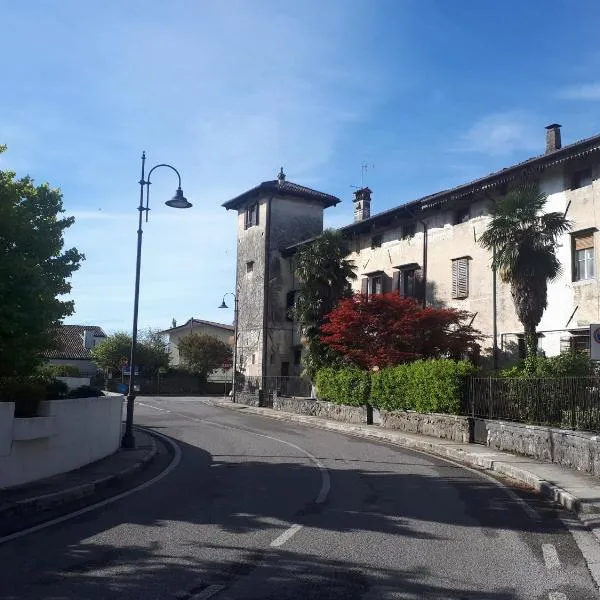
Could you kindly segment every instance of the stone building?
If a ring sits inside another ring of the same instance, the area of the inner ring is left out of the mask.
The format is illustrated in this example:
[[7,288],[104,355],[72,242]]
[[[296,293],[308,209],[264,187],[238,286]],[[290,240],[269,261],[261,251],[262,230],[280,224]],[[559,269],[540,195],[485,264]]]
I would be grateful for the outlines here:
[[[535,177],[548,197],[546,210],[564,212],[574,225],[558,244],[557,254],[563,266],[561,275],[548,285],[548,306],[539,325],[539,348],[545,355],[555,355],[570,348],[589,348],[589,323],[600,322],[600,295],[595,265],[600,203],[600,134],[562,147],[560,124],[547,126],[545,153],[449,190],[441,191],[383,212],[371,214],[372,191],[365,187],[354,192],[354,222],[340,229],[349,242],[357,276],[353,290],[367,294],[392,291],[411,296],[428,305],[461,308],[471,313],[473,325],[485,335],[484,347],[491,362],[496,347],[497,362],[523,352],[523,329],[517,318],[508,286],[491,270],[491,255],[478,244],[478,237],[485,231],[493,204],[506,193],[507,187],[523,178]],[[299,375],[301,346],[296,327],[288,316],[297,285],[292,268],[295,247],[322,233],[323,209],[338,203],[339,198],[286,181],[282,171],[277,180],[265,182],[224,204],[224,208],[237,210],[237,219],[238,364],[249,376]]]

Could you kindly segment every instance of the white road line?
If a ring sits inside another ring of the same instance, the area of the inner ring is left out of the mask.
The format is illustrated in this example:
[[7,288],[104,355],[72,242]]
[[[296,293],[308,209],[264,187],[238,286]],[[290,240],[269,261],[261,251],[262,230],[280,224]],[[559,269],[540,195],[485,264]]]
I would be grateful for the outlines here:
[[147,407],[158,411],[170,413],[172,411],[166,410],[168,409],[161,408],[148,404],[140,402],[136,403],[141,406]]
[[279,547],[281,546],[300,530],[302,529],[302,525],[296,524],[290,527],[274,540],[270,544],[271,547]]
[[189,600],[205,600],[210,598],[224,589],[226,586],[215,584],[209,586],[197,594],[190,597]]
[[152,479],[147,481],[132,489],[112,497],[73,512],[54,519],[0,538],[0,545],[7,542],[44,529],[51,526],[67,521],[117,501],[144,489],[159,481],[168,475],[179,463],[181,459],[182,453],[179,445],[167,437],[154,431],[151,435],[156,435],[171,445],[174,451],[174,455],[173,459],[166,469]]
[[559,568],[561,565],[555,546],[552,544],[542,544],[542,550],[545,563],[548,569]]
[[567,596],[564,593],[560,592],[549,592],[548,596],[549,600],[567,600]]

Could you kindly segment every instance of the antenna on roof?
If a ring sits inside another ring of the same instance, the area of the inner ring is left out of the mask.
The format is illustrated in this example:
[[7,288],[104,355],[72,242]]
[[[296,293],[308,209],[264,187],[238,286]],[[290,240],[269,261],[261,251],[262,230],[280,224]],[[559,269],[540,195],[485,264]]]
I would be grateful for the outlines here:
[[365,184],[365,178],[366,172],[370,169],[374,169],[375,165],[373,164],[368,164],[363,162],[361,165],[361,184],[359,188],[359,186],[351,185],[350,187],[357,189],[363,189]]

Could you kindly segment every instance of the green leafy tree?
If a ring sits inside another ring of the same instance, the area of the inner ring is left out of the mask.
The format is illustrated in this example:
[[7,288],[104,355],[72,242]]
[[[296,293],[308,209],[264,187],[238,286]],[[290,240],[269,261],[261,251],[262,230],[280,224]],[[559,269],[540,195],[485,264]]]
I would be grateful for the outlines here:
[[320,330],[326,316],[342,298],[350,297],[352,293],[350,281],[356,278],[355,267],[352,261],[346,259],[349,249],[341,234],[332,230],[326,230],[321,236],[312,242],[301,247],[296,255],[295,270],[300,282],[300,287],[295,299],[294,314],[301,328],[302,335],[305,340],[306,348],[303,358],[306,373],[313,381],[318,370],[339,363],[339,355],[320,341]]
[[538,342],[536,330],[547,304],[547,282],[555,279],[561,272],[561,266],[555,251],[557,242],[561,235],[568,231],[571,225],[562,212],[543,212],[547,198],[536,182],[527,182],[509,190],[508,194],[496,203],[492,213],[492,218],[486,230],[480,238],[480,245],[489,250],[496,250],[493,265],[499,272],[502,280],[510,284],[512,297],[518,317],[524,328],[527,354],[534,362],[537,355]]
[[[53,346],[52,329],[60,324],[62,319],[74,313],[74,301],[59,298],[72,290],[68,279],[79,267],[84,257],[75,247],[64,251],[64,231],[74,223],[74,217],[61,217],[63,212],[62,193],[46,184],[36,186],[30,176],[18,179],[13,171],[0,171],[0,376],[10,376],[31,373],[42,361],[42,352]],[[6,147],[0,146],[0,154]]]
[[[165,339],[158,331],[150,329],[140,333],[137,351],[137,366],[142,376],[151,377],[156,375],[159,369],[168,367],[169,358]],[[120,372],[129,361],[130,357],[132,340],[131,335],[125,332],[116,332],[106,338],[91,350],[92,360],[102,369]]]
[[200,334],[192,333],[182,337],[179,341],[178,348],[180,356],[185,367],[204,380],[213,372],[224,364],[232,362],[232,349],[229,345],[215,337],[205,334]]

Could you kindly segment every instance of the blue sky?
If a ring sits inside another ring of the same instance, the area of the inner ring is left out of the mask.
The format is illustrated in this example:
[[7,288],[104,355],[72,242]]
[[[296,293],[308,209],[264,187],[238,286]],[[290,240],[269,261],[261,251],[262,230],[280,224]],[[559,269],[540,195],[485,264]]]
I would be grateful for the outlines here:
[[326,212],[326,225],[337,227],[352,222],[352,186],[360,183],[362,162],[374,165],[364,180],[373,190],[373,213],[469,180],[544,151],[544,126],[555,121],[563,124],[563,144],[600,132],[600,43],[597,36],[600,2],[579,0],[547,0],[543,2],[458,0],[174,0],[163,2],[108,0],[98,3],[73,0],[0,0],[0,72],[3,84],[0,99],[0,142],[10,146],[0,165],[62,188],[66,212],[77,219],[65,238],[68,246],[76,246],[87,258],[72,280],[76,312],[67,322],[100,325],[108,331],[131,328],[140,154],[146,150],[150,166],[165,161],[181,171],[184,191],[195,207],[180,212],[163,206],[177,185],[173,174],[164,168],[153,173],[150,222],[145,225],[139,327],[168,327],[174,317],[180,324],[191,316],[230,323],[234,314],[217,308],[224,293],[234,291],[235,217],[220,207],[223,202],[275,174],[282,164],[290,180],[339,196],[345,202]]

